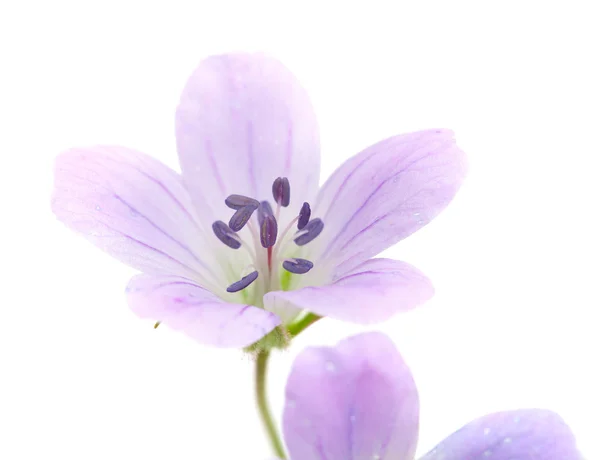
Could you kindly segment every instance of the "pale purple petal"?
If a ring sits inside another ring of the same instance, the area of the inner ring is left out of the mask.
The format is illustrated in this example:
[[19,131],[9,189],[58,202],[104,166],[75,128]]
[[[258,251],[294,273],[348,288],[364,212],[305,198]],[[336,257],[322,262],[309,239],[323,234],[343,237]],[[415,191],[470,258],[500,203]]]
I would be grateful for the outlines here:
[[273,199],[271,187],[277,177],[288,177],[291,185],[291,203],[286,212],[298,212],[303,202],[314,198],[318,187],[320,160],[318,125],[308,96],[295,77],[279,61],[260,54],[229,54],[210,57],[203,61],[189,79],[183,91],[176,115],[176,127],[177,145],[184,179],[201,214],[227,221],[223,215],[230,213],[222,202],[230,194],[240,194],[261,200]]
[[404,262],[387,259],[372,259],[362,264],[347,274],[335,280],[330,285],[307,287],[298,290],[270,292],[264,296],[265,308],[271,310],[275,304],[282,310],[286,305],[308,310],[319,315],[356,323],[369,324],[384,321],[399,312],[411,309],[423,303],[433,296],[434,290],[430,280],[414,267]]
[[473,421],[440,443],[437,447],[422,458],[422,460],[577,460],[583,459],[577,449],[574,435],[561,417],[551,411],[535,409],[527,409],[489,414]]
[[328,259],[334,262],[332,270],[333,276],[341,275],[417,230],[429,222],[448,205],[460,186],[466,173],[466,163],[464,154],[456,145],[452,132],[445,130],[431,130],[393,137],[372,146],[347,161],[331,176],[321,189],[313,208],[313,216],[321,218],[325,223],[325,230],[315,241],[311,253],[312,260]]
[[253,306],[225,302],[225,301],[187,279],[177,277],[138,275],[131,279],[127,289],[128,302],[133,311],[141,317],[159,321],[164,325],[180,330],[200,343],[220,347],[244,347],[250,345],[264,336],[276,327],[280,322],[277,316],[272,313]]
[[296,306],[294,304],[283,298],[275,295],[269,295],[267,298],[263,297],[264,308],[276,314],[281,320],[283,325],[288,325],[294,322],[298,317],[302,313],[303,309]]
[[203,240],[205,233],[194,214],[194,208],[178,174],[149,156],[124,147],[110,146],[98,146],[91,148],[75,148],[60,154],[56,160],[52,210],[60,220],[73,230],[81,234],[94,244],[118,259],[137,269],[148,273],[181,275],[211,285],[216,278]]
[[413,460],[417,441],[419,409],[418,394],[411,373],[389,338],[379,333],[367,333],[347,339],[333,348],[310,348],[302,352],[295,361],[286,388],[286,401],[283,424],[285,440],[292,460],[322,459],[331,460]]

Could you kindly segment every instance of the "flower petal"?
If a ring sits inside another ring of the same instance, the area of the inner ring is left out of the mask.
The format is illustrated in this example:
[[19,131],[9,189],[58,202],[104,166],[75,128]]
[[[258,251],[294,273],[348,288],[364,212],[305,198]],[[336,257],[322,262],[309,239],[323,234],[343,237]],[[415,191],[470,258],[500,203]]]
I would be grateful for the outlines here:
[[269,294],[269,296],[263,298],[264,308],[268,311],[270,311],[279,317],[283,325],[287,326],[295,321],[303,311],[303,309],[296,306],[286,299],[278,296]]
[[466,163],[464,153],[456,146],[452,132],[445,130],[431,130],[393,137],[372,146],[347,161],[331,176],[321,189],[314,207],[313,216],[321,218],[325,223],[325,228],[311,251],[312,260],[331,259],[331,269],[334,276],[343,274],[427,224],[450,202],[461,184],[466,173]]
[[341,342],[334,348],[310,348],[302,352],[295,361],[286,388],[286,403],[283,423],[285,440],[292,460],[318,459],[337,460],[413,460],[418,432],[419,403],[417,391],[411,373],[389,338],[381,333],[368,333],[352,337]]
[[226,302],[187,279],[171,276],[136,275],[130,282],[127,288],[128,301],[133,311],[141,317],[156,320],[175,329],[180,330],[201,343],[219,347],[244,347],[250,345],[264,336],[276,327],[280,322],[277,316],[272,313],[250,305],[235,304]]
[[396,313],[414,308],[431,298],[434,292],[431,282],[417,269],[404,262],[387,259],[373,259],[364,263],[346,275],[335,280],[332,284],[318,287],[313,286],[291,291],[278,291],[267,293],[264,298],[265,308],[271,311],[276,306],[280,312],[285,305],[308,310],[319,315],[326,316],[341,320],[365,324],[369,324],[387,320]]
[[207,245],[203,240],[205,233],[194,214],[194,208],[178,174],[156,160],[144,154],[124,147],[110,146],[73,149],[62,153],[56,160],[52,210],[62,222],[114,257],[141,271],[156,274],[174,274],[190,278],[209,286],[214,284],[217,277],[210,265],[210,254],[205,254]]
[[201,214],[224,220],[229,213],[222,201],[230,194],[239,194],[262,200],[272,199],[272,183],[278,177],[288,177],[291,184],[291,205],[285,212],[298,213],[303,201],[313,199],[317,192],[320,166],[320,154],[318,126],[309,98],[294,76],[278,61],[260,54],[231,54],[210,57],[203,61],[189,79],[183,91],[176,115],[176,137],[183,177]]
[[528,409],[495,413],[484,416],[471,422],[450,436],[422,458],[422,460],[459,460],[479,458],[489,460],[578,460],[582,458],[576,447],[574,435],[561,417],[551,411],[535,409]]

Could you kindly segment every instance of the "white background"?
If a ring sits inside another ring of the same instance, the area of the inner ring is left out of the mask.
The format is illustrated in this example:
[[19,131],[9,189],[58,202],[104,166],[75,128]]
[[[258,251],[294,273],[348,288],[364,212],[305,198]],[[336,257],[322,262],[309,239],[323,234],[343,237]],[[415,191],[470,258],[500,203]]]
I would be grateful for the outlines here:
[[[250,361],[239,352],[204,348],[173,331],[136,319],[125,304],[123,289],[132,271],[69,233],[49,211],[53,157],[65,147],[98,143],[118,143],[139,148],[177,168],[172,115],[184,81],[199,60],[210,54],[235,50],[263,50],[279,58],[295,72],[312,97],[322,129],[323,179],[341,162],[364,147],[390,135],[430,127],[452,127],[471,164],[469,179],[451,206],[429,226],[385,253],[414,263],[433,279],[438,295],[426,306],[381,326],[395,341],[414,371],[423,403],[420,453],[471,418],[493,410],[540,405],[560,412],[573,428],[588,459],[599,458],[598,435],[599,263],[598,106],[598,23],[592,2],[370,2],[362,8],[328,2],[164,2],[56,1],[38,2],[7,1],[0,6],[0,130],[2,313],[0,319],[0,459],[264,459],[269,454],[253,408]],[[285,378],[295,354],[308,344],[330,344],[362,328],[325,319],[306,332],[289,351],[276,356],[269,384],[276,413],[282,409]]]

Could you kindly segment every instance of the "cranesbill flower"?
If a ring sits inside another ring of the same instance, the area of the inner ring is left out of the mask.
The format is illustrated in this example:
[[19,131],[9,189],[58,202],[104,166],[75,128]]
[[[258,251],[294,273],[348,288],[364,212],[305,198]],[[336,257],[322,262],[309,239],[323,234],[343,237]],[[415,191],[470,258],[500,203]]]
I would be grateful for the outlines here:
[[466,173],[464,156],[450,131],[437,129],[392,137],[370,147],[348,160],[319,188],[320,154],[318,126],[309,98],[292,74],[278,61],[258,54],[234,54],[211,57],[203,61],[188,80],[176,111],[175,128],[181,175],[149,156],[129,148],[114,145],[71,149],[61,154],[56,161],[52,210],[65,224],[108,253],[142,272],[131,280],[127,289],[128,303],[136,314],[181,330],[204,344],[227,347],[243,347],[255,342],[281,325],[289,325],[302,311],[359,323],[374,323],[422,303],[434,293],[430,282],[420,271],[405,262],[371,258],[426,224],[452,200]]
[[[295,361],[287,384],[283,426],[285,439],[291,460],[414,460],[416,451],[419,423],[419,401],[417,389],[409,369],[388,337],[379,333],[367,333],[347,339],[333,348],[310,348],[302,352]],[[574,437],[570,429],[558,415],[547,410],[527,409],[488,414],[469,423],[446,439],[424,456],[420,460],[581,460]]]

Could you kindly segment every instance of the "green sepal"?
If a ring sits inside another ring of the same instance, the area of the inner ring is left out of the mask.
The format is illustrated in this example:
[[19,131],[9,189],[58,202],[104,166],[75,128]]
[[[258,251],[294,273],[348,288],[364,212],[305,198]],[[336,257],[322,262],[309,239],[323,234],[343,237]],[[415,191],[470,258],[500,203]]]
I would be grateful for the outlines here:
[[288,347],[291,341],[290,335],[285,327],[279,326],[256,342],[244,349],[245,352],[255,355],[264,351],[269,351],[275,348],[280,349],[284,349]]

